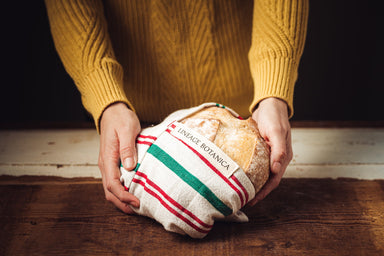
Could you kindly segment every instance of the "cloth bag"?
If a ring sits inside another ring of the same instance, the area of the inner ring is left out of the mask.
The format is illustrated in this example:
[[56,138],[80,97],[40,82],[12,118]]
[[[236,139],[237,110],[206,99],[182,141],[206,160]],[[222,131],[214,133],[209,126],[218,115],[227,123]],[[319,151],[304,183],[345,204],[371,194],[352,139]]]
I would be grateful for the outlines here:
[[253,185],[242,169],[216,145],[203,136],[179,122],[186,117],[204,108],[214,106],[226,108],[236,117],[240,118],[236,112],[217,103],[206,103],[199,106],[174,112],[158,125],[143,129],[137,139],[138,163],[134,171],[127,171],[121,165],[121,181],[124,185],[125,189],[137,197],[140,201],[140,208],[130,206],[137,214],[147,216],[161,223],[166,230],[190,236],[194,238],[204,238],[212,228],[215,220],[242,222],[247,222],[248,218],[240,209],[256,195]]

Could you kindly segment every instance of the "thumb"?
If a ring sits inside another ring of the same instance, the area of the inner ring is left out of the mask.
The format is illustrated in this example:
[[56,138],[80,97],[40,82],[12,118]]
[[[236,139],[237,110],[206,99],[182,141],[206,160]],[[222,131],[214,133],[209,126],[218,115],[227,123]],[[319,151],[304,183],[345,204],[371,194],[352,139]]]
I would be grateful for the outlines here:
[[140,128],[138,128],[134,125],[132,125],[128,127],[122,132],[120,132],[119,137],[119,142],[120,158],[122,162],[123,166],[126,170],[132,170],[136,167],[137,161],[136,140],[136,138],[140,131]]
[[270,137],[270,141],[269,142],[271,150],[271,157],[270,168],[272,173],[277,174],[281,172],[284,167],[285,161],[286,163],[287,153],[287,149],[286,140],[283,136],[279,135],[275,135]]
[[136,136],[129,136],[128,138],[120,139],[120,158],[122,162],[123,166],[126,170],[130,170],[134,169],[137,163],[137,156],[135,144],[135,140]]

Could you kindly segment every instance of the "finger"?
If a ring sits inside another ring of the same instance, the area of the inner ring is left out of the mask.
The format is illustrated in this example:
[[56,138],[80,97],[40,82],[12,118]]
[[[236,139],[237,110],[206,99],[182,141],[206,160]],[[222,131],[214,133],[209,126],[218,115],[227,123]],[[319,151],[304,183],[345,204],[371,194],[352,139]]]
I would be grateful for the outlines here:
[[284,174],[289,164],[292,159],[293,155],[291,140],[291,133],[289,130],[287,136],[286,140],[286,144],[285,146],[286,148],[285,153],[283,153],[284,156],[280,158],[280,161],[276,163],[275,161],[274,166],[274,173],[281,173],[281,177]]
[[[263,187],[257,194],[254,199],[253,199],[249,202],[249,206],[253,206],[257,203],[262,200],[271,192],[278,187],[284,174],[287,167],[293,156],[291,140],[291,134],[288,130],[288,133],[286,141],[286,158],[285,156],[283,160],[281,157],[281,154],[276,153],[276,155],[280,155],[280,158],[275,156],[275,160],[276,159],[280,159],[283,163],[275,161],[274,165],[271,169],[271,175],[269,179],[265,185]],[[272,171],[272,168],[273,168],[274,171]],[[283,145],[281,145],[282,149]],[[271,150],[272,152],[272,148],[271,146]],[[272,159],[272,155],[271,158]]]
[[288,132],[287,145],[287,153],[288,151],[287,155],[286,168],[290,162],[293,158],[293,154],[292,141],[292,136],[290,131]]
[[130,193],[125,190],[119,179],[112,179],[108,182],[106,182],[106,187],[108,191],[108,192],[112,193],[121,203],[129,204],[135,207],[139,207],[140,205],[140,203],[138,199]]
[[256,198],[254,198],[250,201],[248,202],[248,206],[253,206],[260,201],[255,197]]
[[127,213],[131,213],[131,209],[130,209],[129,205],[136,207],[140,207],[140,201],[134,196],[125,190],[123,186],[120,181],[120,171],[116,162],[116,161],[103,162],[101,170],[106,199],[114,204],[121,210]]
[[[138,199],[134,196],[126,191],[120,181],[121,174],[118,166],[119,162],[119,155],[117,151],[114,146],[110,147],[106,147],[107,150],[101,159],[107,159],[108,161],[100,160],[101,171],[103,180],[103,184],[105,188],[106,199],[112,202],[120,209],[125,212],[127,211],[125,204],[129,204],[135,207],[139,207],[140,204]],[[114,140],[110,140],[110,144],[106,145],[113,145]]]
[[256,194],[255,198],[250,201],[248,205],[253,206],[257,203],[262,200],[271,192],[278,187],[284,172],[282,172],[277,174],[271,174],[273,175],[267,182],[260,191]]
[[136,138],[140,131],[140,125],[137,119],[135,118],[130,119],[132,120],[130,124],[123,129],[119,129],[118,137],[119,141],[119,144],[120,158],[124,167],[126,170],[130,170],[134,169],[137,163],[136,139]]
[[125,213],[129,214],[133,214],[135,213],[132,209],[129,204],[125,203],[122,202],[111,193],[107,190],[105,192],[106,196],[106,199],[111,202],[119,209]]
[[286,129],[282,128],[274,130],[269,137],[269,144],[271,148],[271,154],[270,158],[271,158],[270,166],[271,172],[275,174],[279,173],[286,168],[287,164],[290,161],[289,156],[291,154],[290,131],[289,129]]
[[271,138],[271,154],[270,167],[271,171],[273,174],[277,174],[281,172],[283,165],[285,162],[286,157],[287,153],[286,148],[285,139],[280,139],[276,137],[272,137],[274,138]]
[[137,156],[135,142],[136,144],[136,138],[137,134],[136,134],[130,130],[119,135],[120,151],[120,157],[123,165],[126,170],[130,170],[134,169],[137,163]]

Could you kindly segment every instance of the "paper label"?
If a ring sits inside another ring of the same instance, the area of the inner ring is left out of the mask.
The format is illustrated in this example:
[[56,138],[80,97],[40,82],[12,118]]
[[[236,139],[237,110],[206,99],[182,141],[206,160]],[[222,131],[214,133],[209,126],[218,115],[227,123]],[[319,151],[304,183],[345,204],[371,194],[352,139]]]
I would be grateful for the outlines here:
[[221,172],[224,176],[228,178],[239,168],[238,164],[234,161],[227,155],[217,146],[202,135],[187,127],[181,123],[177,122],[173,122],[169,127],[170,134],[182,141],[190,147],[198,155],[199,155],[202,160],[211,165]]

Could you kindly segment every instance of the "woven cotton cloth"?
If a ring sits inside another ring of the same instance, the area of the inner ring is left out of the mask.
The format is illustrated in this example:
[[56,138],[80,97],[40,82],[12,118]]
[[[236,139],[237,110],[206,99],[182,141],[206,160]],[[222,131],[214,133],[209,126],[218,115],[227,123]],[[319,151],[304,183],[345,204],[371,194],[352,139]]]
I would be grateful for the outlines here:
[[[184,118],[204,108],[214,106],[221,107],[225,106],[214,103],[206,103],[197,107],[174,112],[158,125],[142,130],[137,140],[138,163],[134,171],[128,171],[121,167],[121,179],[126,189],[140,200],[140,208],[130,207],[138,214],[147,216],[156,220],[163,225],[166,230],[182,234],[186,234],[194,238],[202,238],[208,234],[216,220],[247,222],[249,218],[240,209],[256,195],[253,185],[242,169],[218,147],[208,139],[179,122]],[[239,117],[233,110],[227,108],[234,116]]]

